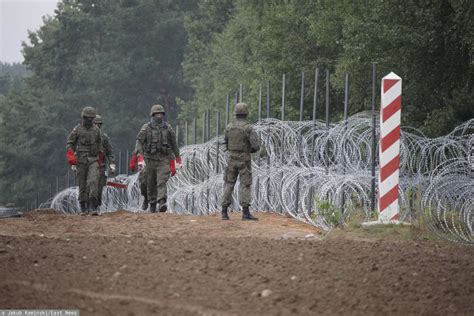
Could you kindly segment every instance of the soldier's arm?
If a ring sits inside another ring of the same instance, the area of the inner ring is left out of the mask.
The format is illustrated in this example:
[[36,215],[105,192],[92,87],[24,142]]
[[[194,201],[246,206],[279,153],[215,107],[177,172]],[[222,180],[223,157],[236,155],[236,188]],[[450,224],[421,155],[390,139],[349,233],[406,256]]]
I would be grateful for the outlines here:
[[108,161],[109,164],[115,164],[115,158],[113,152],[113,147],[111,143],[110,139],[108,135],[104,133],[103,136],[103,144],[105,156]]
[[77,127],[75,127],[68,136],[66,147],[66,150],[72,149],[74,152],[77,141],[78,135]]
[[137,136],[136,144],[136,148],[137,156],[139,155],[143,156],[144,150],[145,139],[146,135],[146,130],[144,125],[140,130]]
[[139,142],[137,139],[136,142],[134,150],[134,154],[137,155],[138,155],[139,151],[138,150]]
[[170,134],[171,139],[170,142],[171,148],[174,154],[175,158],[176,159],[180,158],[180,153],[179,148],[177,144],[176,134],[175,133],[171,126],[168,126],[168,127]]
[[251,147],[252,154],[258,151],[260,147],[261,143],[260,137],[252,126],[251,125],[248,131],[249,133],[249,140]]
[[226,150],[228,150],[228,128],[226,128],[224,134],[224,143],[226,147]]

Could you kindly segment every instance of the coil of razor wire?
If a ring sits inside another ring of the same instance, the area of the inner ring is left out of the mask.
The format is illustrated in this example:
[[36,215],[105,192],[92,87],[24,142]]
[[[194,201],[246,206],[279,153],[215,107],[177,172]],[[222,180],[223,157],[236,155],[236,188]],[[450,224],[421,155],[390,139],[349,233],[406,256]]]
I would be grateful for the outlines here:
[[[257,211],[269,211],[290,216],[328,232],[336,225],[344,225],[353,220],[366,221],[374,216],[371,212],[371,164],[373,152],[371,146],[372,117],[366,113],[360,113],[334,125],[319,121],[282,121],[275,119],[265,119],[254,125],[262,140],[261,150],[253,155],[252,210]],[[473,163],[470,159],[474,142],[474,119],[455,128],[450,134],[436,138],[428,138],[414,128],[402,128],[400,144],[400,173],[399,200],[401,220],[408,221],[420,219],[436,234],[449,240],[474,244],[474,178]],[[224,185],[223,174],[226,164],[226,154],[221,135],[201,144],[188,145],[181,148],[181,154],[184,166],[168,183],[168,208],[171,213],[205,215],[219,212]],[[140,193],[138,173],[130,176],[122,175],[115,179],[127,185],[126,191],[109,186],[104,190],[100,212],[109,212],[121,208],[140,213],[140,204],[143,198]],[[77,186],[60,191],[50,203],[51,207],[66,213],[78,213]],[[235,185],[231,209],[239,210],[239,184]]]

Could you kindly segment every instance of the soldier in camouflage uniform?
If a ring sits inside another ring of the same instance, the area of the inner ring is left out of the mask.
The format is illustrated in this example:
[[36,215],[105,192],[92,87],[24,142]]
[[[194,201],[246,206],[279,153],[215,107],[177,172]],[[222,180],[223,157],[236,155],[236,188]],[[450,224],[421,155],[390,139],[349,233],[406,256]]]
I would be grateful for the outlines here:
[[67,152],[66,156],[69,164],[76,167],[76,175],[79,187],[79,198],[81,215],[86,215],[90,213],[97,216],[99,179],[99,154],[102,150],[102,141],[100,129],[93,125],[93,120],[96,114],[94,107],[86,107],[82,110],[81,115],[83,120],[82,124],[77,125],[68,136],[66,148]]
[[248,109],[245,103],[236,104],[234,112],[236,117],[236,121],[231,123],[226,127],[225,134],[225,140],[227,151],[226,155],[227,163],[224,173],[224,180],[225,184],[224,193],[222,204],[222,220],[229,220],[228,212],[228,208],[231,203],[233,190],[238,176],[240,177],[239,201],[242,208],[242,220],[257,220],[257,218],[251,215],[249,209],[251,198],[252,170],[251,161],[251,153],[257,152],[260,146],[260,138],[252,126],[248,123],[246,119],[248,115]]
[[148,201],[150,204],[150,211],[154,213],[158,202],[159,206],[159,211],[164,213],[167,209],[167,182],[170,177],[170,166],[171,162],[175,163],[175,158],[178,168],[182,166],[179,150],[176,141],[176,136],[174,131],[170,125],[164,121],[165,112],[163,106],[158,104],[152,106],[150,114],[151,121],[143,125],[137,136],[137,141],[138,159],[143,155],[146,172],[146,181]]
[[[109,166],[109,170],[111,173],[115,173],[116,168],[112,145],[109,137],[106,133],[101,130],[101,136],[103,143],[103,150],[100,154],[99,161],[99,169],[100,173],[98,195],[98,206],[102,205],[102,194],[104,186],[107,184],[107,180],[106,171],[107,165]],[[103,123],[102,119],[100,115],[96,115],[93,122],[96,127],[100,129]]]

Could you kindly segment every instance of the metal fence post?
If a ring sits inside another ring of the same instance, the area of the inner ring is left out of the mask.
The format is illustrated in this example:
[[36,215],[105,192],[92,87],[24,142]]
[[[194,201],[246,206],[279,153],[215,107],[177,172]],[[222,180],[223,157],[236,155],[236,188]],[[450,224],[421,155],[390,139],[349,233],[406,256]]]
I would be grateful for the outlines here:
[[371,178],[372,176],[371,183],[371,210],[373,214],[375,211],[375,175],[376,153],[376,116],[375,112],[376,94],[376,63],[372,63],[372,101],[371,105],[372,115],[372,153]]
[[313,104],[313,115],[312,117],[314,126],[316,123],[317,100],[318,90],[318,82],[319,70],[317,67],[315,70],[315,81],[314,85]]
[[188,122],[186,119],[185,126],[185,143],[184,143],[186,147],[188,144]]
[[219,172],[219,139],[220,121],[220,112],[217,112],[216,133],[216,174],[220,173]]
[[[329,120],[330,110],[330,87],[329,89],[330,81],[330,74],[328,69],[326,69],[326,96],[325,100],[326,114],[326,128],[328,139],[329,142],[329,132],[330,124]],[[328,158],[329,156],[329,144],[330,143],[326,142],[326,151],[325,151],[328,156],[325,170],[326,174],[328,174],[329,165],[330,163]]]
[[285,90],[286,78],[286,74],[283,74],[282,79],[282,91],[281,108],[281,121],[284,121],[285,119]]
[[304,71],[303,69],[301,76],[301,82],[300,99],[300,107],[299,120],[300,122],[303,121],[304,102],[304,85],[305,79],[304,75]]
[[266,109],[267,119],[271,117],[270,108],[270,99],[271,95],[270,86],[270,81],[267,80],[266,85]]
[[206,141],[206,121],[207,111],[204,111],[203,116],[202,134],[202,143],[205,143]]
[[229,109],[230,103],[229,94],[227,94],[226,97],[226,110],[225,125],[226,127],[229,123]]
[[261,120],[262,112],[262,84],[260,84],[259,87],[258,104],[258,122],[262,121]]
[[197,141],[197,119],[195,116],[193,124],[193,144],[195,145]]
[[127,148],[126,155],[126,167],[125,165],[126,170],[126,174],[129,175],[130,171],[129,170],[129,157],[130,153],[128,149]]

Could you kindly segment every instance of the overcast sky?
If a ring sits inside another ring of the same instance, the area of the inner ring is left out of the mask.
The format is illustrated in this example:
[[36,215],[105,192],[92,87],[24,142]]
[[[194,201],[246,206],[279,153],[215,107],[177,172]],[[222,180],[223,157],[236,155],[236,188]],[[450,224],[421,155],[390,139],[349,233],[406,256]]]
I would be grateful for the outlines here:
[[22,62],[23,58],[21,51],[22,48],[21,43],[28,40],[28,30],[36,31],[42,24],[42,17],[46,15],[53,16],[58,0],[0,0],[0,61],[5,62]]

